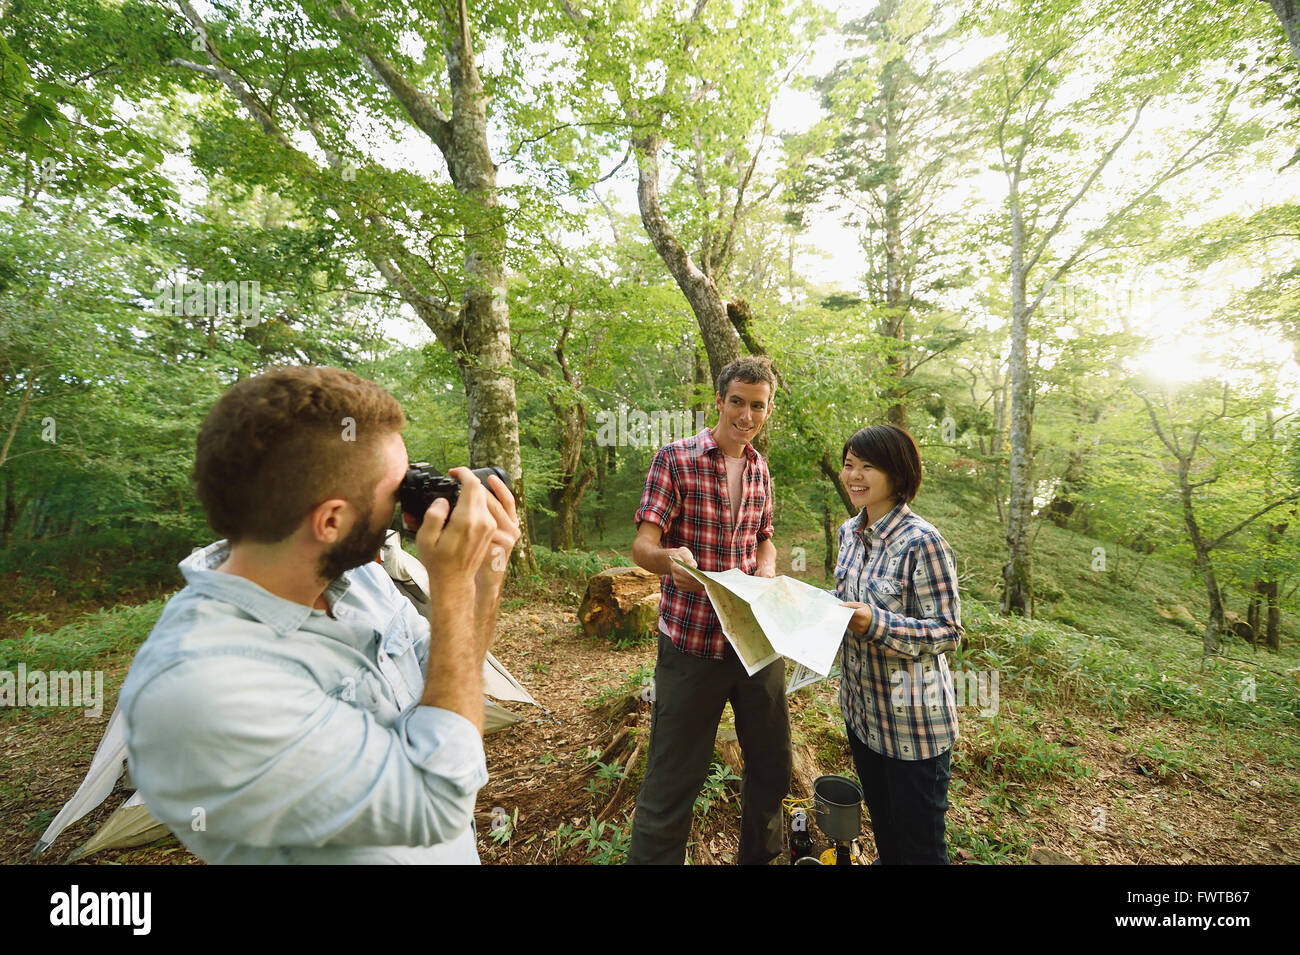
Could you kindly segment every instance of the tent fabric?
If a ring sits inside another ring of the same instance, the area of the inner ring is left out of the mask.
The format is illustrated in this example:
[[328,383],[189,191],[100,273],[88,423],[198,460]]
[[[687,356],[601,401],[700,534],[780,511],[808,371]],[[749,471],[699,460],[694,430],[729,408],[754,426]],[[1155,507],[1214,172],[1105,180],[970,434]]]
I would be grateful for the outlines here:
[[485,694],[499,700],[524,703],[536,706],[540,705],[489,651],[484,659],[483,678]]
[[489,700],[485,700],[484,717],[484,731],[485,735],[501,730],[522,720],[522,718],[501,706]]
[[142,795],[137,791],[111,815],[92,837],[70,855],[67,861],[71,862],[91,855],[104,849],[132,847],[150,844],[169,835],[171,830],[152,817],[144,803]]
[[[113,791],[119,779],[125,776],[129,784],[125,720],[120,710],[115,706],[86,776],[76,792],[50,823],[31,853],[32,859],[45,852],[64,830],[101,805]],[[131,847],[149,844],[169,834],[168,828],[152,817],[138,792],[134,792],[85,843],[72,853],[67,861],[73,861],[106,849]],[[428,575],[420,561],[402,550],[397,532],[391,531],[380,554],[381,563],[400,591],[428,618]],[[500,700],[540,705],[490,652],[482,665],[485,695]],[[484,733],[493,733],[521,721],[521,717],[485,697]]]
[[103,737],[98,745],[87,774],[77,791],[47,827],[32,853],[33,857],[43,853],[64,829],[101,805],[111,792],[124,771],[126,750],[125,722],[119,709],[115,707]]

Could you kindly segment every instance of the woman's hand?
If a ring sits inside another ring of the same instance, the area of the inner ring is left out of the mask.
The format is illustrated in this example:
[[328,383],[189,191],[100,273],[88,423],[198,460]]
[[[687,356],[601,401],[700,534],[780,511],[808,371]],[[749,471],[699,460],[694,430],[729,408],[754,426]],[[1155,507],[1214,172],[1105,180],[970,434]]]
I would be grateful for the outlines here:
[[860,636],[866,633],[872,625],[874,620],[874,611],[870,605],[859,601],[841,601],[841,606],[854,608],[855,612],[849,621],[847,627],[853,633]]

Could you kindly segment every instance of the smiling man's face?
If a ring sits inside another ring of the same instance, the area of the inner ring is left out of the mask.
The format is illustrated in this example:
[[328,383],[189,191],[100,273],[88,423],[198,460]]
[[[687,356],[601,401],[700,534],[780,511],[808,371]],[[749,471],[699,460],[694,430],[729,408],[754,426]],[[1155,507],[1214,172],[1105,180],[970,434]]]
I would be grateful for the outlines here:
[[729,382],[726,396],[714,395],[719,415],[719,424],[715,438],[721,446],[742,450],[745,444],[751,443],[772,411],[770,385],[766,382],[746,382],[734,379]]

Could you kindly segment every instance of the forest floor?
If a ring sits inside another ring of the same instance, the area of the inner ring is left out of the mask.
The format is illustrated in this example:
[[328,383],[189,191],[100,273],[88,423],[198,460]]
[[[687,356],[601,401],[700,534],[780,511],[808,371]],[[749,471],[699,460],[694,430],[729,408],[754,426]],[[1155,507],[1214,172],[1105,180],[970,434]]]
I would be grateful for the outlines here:
[[[1082,863],[1300,863],[1300,764],[1295,737],[1298,684],[1286,661],[1217,661],[1198,667],[1188,634],[1178,652],[1186,667],[1161,660],[1153,670],[1118,641],[1060,627],[1003,620],[972,604],[966,646],[953,658],[954,668],[999,666],[998,695],[961,708],[947,830],[954,863],[1038,862],[1046,849]],[[636,695],[654,669],[654,644],[622,649],[582,635],[574,619],[582,585],[557,579],[538,591],[507,596],[493,652],[545,708],[508,704],[523,720],[485,739],[490,782],[480,791],[476,814],[481,860],[486,864],[609,863],[623,860],[648,737],[650,706]],[[108,698],[98,718],[64,710],[11,708],[0,713],[0,863],[22,863],[47,823],[80,784],[135,650],[161,610],[161,601],[95,614],[50,636],[7,641],[0,670],[26,658],[29,666],[102,667]],[[741,764],[723,726],[713,774],[698,803],[688,859],[694,864],[734,862],[739,836],[738,780],[724,778]],[[791,695],[791,723],[795,747],[813,755],[817,771],[854,776],[835,699],[836,680],[827,680]],[[85,863],[186,864],[198,861],[172,837],[147,847],[102,852]],[[104,805],[67,830],[40,863],[62,863],[130,793],[120,784]],[[1237,685],[1259,677],[1258,699],[1236,703]],[[861,847],[868,860],[875,855],[865,811]],[[618,759],[600,760],[622,727]],[[630,753],[632,772],[626,782],[618,777]]]

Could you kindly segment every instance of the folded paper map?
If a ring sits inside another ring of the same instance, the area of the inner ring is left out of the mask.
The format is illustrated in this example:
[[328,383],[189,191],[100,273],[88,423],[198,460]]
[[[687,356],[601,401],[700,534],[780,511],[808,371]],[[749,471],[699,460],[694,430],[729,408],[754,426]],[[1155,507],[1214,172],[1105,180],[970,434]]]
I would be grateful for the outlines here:
[[824,678],[830,671],[854,608],[841,607],[837,597],[794,578],[783,576],[771,578],[750,576],[737,569],[715,572],[702,571],[673,558],[675,562],[701,582],[718,617],[725,635],[750,676],[783,656]]

